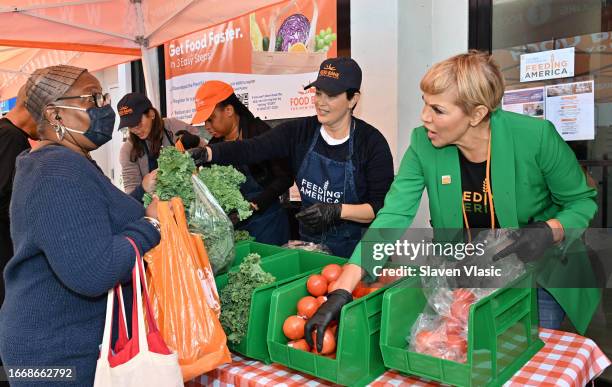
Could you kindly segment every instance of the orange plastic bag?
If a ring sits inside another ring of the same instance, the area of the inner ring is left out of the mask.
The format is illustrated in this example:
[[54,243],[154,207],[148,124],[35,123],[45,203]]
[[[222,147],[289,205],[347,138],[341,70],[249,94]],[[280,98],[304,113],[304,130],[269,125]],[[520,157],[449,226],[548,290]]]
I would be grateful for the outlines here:
[[178,151],[183,152],[185,152],[185,149],[183,144],[182,143],[181,139],[178,139],[175,143],[175,147]]
[[217,316],[220,310],[219,301],[212,271],[204,246],[200,238],[189,233],[183,203],[179,198],[173,198],[171,211],[168,202],[158,202],[158,214],[161,227],[161,243],[145,255],[145,259],[148,263],[147,272],[150,297],[155,317],[166,344],[178,353],[183,379],[187,381],[216,368],[222,364],[231,362],[231,358],[226,342],[226,336]]

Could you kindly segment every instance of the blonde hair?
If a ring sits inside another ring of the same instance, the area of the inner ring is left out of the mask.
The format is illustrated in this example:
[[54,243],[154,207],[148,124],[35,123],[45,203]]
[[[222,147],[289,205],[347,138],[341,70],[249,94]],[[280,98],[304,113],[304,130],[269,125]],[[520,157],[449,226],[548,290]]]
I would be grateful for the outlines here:
[[504,92],[504,82],[499,66],[488,53],[471,50],[467,53],[457,55],[435,64],[429,69],[420,82],[420,87],[423,92],[436,95],[452,89],[456,89],[456,99],[455,104],[461,108],[465,114],[470,114],[479,104],[487,107],[490,113],[499,106]]

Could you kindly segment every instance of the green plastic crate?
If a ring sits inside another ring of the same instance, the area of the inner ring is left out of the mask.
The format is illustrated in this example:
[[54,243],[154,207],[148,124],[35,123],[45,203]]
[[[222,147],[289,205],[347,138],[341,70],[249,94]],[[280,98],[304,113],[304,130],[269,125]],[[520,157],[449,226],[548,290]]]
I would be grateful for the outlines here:
[[251,253],[255,253],[259,254],[262,259],[280,253],[285,252],[289,250],[278,246],[260,243],[252,241],[241,241],[235,244],[235,258],[233,262],[231,267],[235,267],[239,265],[247,255]]
[[411,328],[426,305],[427,301],[420,284],[416,278],[407,279],[385,293],[383,300],[380,343],[385,365],[389,368],[402,372],[461,387],[500,386],[513,375],[544,346],[538,335],[538,324],[536,290],[533,286],[533,274],[529,271],[504,288],[499,289],[471,306],[468,325],[468,342],[467,363],[461,363],[408,351],[406,337],[410,335]]
[[342,385],[359,386],[365,385],[383,373],[385,369],[379,345],[382,299],[384,288],[351,302],[343,307],[338,328],[338,336],[336,352],[336,360],[326,357],[288,347],[282,328],[285,319],[291,315],[295,315],[297,302],[304,296],[309,295],[306,288],[307,278],[301,278],[274,291],[272,296],[268,334],[268,346],[272,361],[302,372]]
[[[261,259],[261,266],[263,270],[270,273],[276,277],[276,282],[268,285],[259,287],[253,292],[249,314],[249,322],[246,335],[237,346],[228,342],[229,349],[245,356],[265,362],[270,364],[270,358],[266,340],[270,310],[270,301],[272,293],[275,289],[296,279],[309,274],[320,271],[325,265],[334,263],[342,265],[346,263],[346,259],[334,256],[322,254],[314,255],[310,253],[293,250],[281,249],[281,252]],[[227,273],[214,278],[219,292],[227,285]],[[238,271],[239,267],[234,267],[229,271]],[[255,247],[269,246],[257,243]],[[258,252],[255,248],[250,252]]]

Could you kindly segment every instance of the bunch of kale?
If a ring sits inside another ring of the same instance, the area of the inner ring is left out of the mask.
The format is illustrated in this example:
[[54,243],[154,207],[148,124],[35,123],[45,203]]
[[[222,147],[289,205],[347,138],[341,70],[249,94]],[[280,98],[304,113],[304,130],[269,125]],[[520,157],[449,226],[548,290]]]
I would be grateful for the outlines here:
[[220,321],[230,343],[239,344],[247,332],[252,294],[256,288],[275,282],[276,278],[272,275],[264,271],[260,265],[261,258],[257,253],[253,253],[246,256],[240,265],[238,271],[229,272],[227,276],[228,280],[227,285],[220,291],[221,309]]
[[[165,147],[161,149],[158,160],[158,167],[156,187],[155,192],[162,202],[177,196],[181,198],[185,207],[188,208],[194,199],[194,194],[191,180],[191,176],[196,168],[192,157],[187,153],[182,153],[173,147]],[[149,205],[152,199],[151,195],[147,193],[143,199],[145,207]]]
[[233,211],[237,211],[239,220],[243,220],[252,215],[252,211],[250,205],[243,197],[239,189],[241,184],[246,181],[246,176],[231,166],[212,165],[211,167],[202,168],[199,173],[200,178],[208,188],[226,213],[227,214]]

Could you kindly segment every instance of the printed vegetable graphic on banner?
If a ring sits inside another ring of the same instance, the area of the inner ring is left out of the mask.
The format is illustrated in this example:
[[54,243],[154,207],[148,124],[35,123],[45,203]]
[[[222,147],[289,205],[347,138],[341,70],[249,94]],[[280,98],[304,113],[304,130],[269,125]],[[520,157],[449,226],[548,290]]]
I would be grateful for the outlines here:
[[338,55],[337,15],[336,0],[291,0],[260,9],[254,12],[169,42],[165,46],[167,111],[169,115],[189,122],[195,110],[194,96],[199,85],[208,80],[219,80],[231,84],[240,99],[254,115],[264,119],[273,119],[302,117],[314,114],[313,91],[304,91],[303,86],[315,80],[321,61]]

